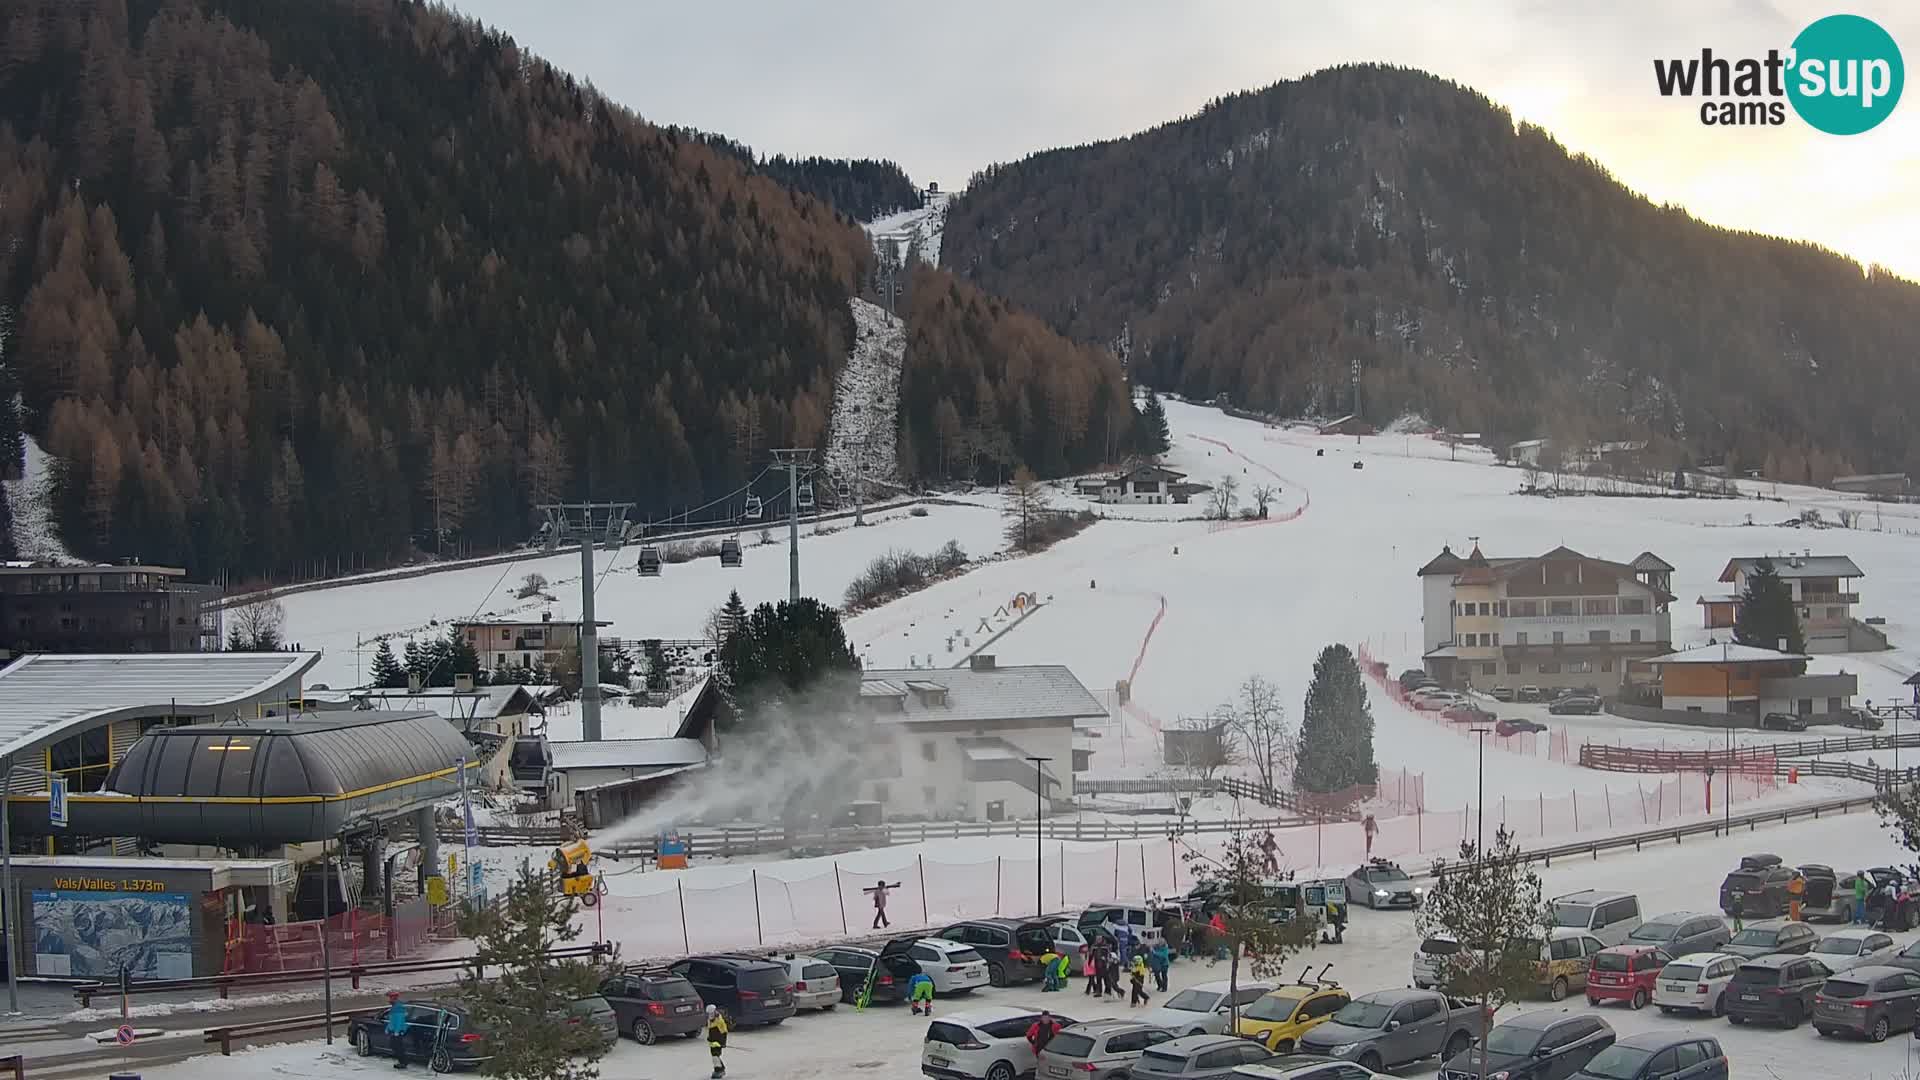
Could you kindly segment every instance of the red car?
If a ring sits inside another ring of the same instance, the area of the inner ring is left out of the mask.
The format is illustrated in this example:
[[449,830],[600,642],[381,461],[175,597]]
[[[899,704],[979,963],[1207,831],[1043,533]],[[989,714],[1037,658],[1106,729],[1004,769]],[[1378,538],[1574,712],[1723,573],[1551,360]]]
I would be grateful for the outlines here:
[[1660,971],[1672,960],[1663,949],[1647,945],[1624,945],[1606,948],[1595,954],[1591,962],[1586,991],[1588,1002],[1594,1006],[1603,1001],[1625,1001],[1635,1010],[1644,1008],[1650,1000]]
[[1447,707],[1441,711],[1442,717],[1448,721],[1460,723],[1477,723],[1492,722],[1495,715],[1471,704],[1460,704]]
[[1495,733],[1502,738],[1522,733],[1539,733],[1547,731],[1547,725],[1523,718],[1500,718],[1495,725]]

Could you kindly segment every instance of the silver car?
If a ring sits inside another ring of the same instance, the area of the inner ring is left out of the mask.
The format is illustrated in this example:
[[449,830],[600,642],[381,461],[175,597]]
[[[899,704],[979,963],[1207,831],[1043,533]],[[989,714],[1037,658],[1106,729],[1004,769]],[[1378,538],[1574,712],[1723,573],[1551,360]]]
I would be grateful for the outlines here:
[[1417,910],[1424,898],[1425,888],[1416,885],[1398,865],[1385,859],[1375,859],[1350,874],[1345,881],[1345,891],[1350,900],[1367,904],[1371,908],[1402,908]]
[[1037,1080],[1124,1080],[1143,1051],[1172,1040],[1174,1036],[1166,1030],[1129,1020],[1108,1019],[1087,1022],[1062,1030],[1040,1054],[1035,1074]]
[[1198,1035],[1178,1038],[1144,1051],[1134,1064],[1129,1075],[1134,1080],[1173,1080],[1229,1080],[1239,1067],[1272,1059],[1275,1055],[1260,1044],[1237,1036],[1215,1035]]

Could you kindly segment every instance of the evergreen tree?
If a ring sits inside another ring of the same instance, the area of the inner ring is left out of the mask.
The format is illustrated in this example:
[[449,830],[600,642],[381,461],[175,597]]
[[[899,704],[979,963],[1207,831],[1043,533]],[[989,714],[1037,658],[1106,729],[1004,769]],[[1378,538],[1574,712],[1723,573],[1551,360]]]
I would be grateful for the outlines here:
[[429,685],[451,687],[455,681],[455,676],[463,674],[473,676],[476,687],[486,682],[476,650],[459,626],[450,626],[441,646],[440,654],[436,659],[436,667]]
[[1805,641],[1788,583],[1782,579],[1771,560],[1762,557],[1755,565],[1741,596],[1741,608],[1733,629],[1734,640],[1740,644],[1780,651],[1784,640],[1786,653],[1804,653]]
[[646,686],[647,690],[656,692],[665,690],[668,684],[668,661],[659,639],[648,639],[642,644],[647,665]]
[[722,610],[723,637],[722,644],[744,625],[749,615],[737,591],[732,590]]
[[1158,394],[1150,389],[1147,394],[1141,413],[1140,422],[1136,428],[1138,435],[1136,451],[1145,456],[1156,457],[1167,452],[1171,445],[1170,429],[1163,404]]
[[1374,726],[1363,678],[1353,655],[1345,645],[1336,643],[1325,647],[1317,658],[1303,708],[1299,751],[1294,770],[1295,786],[1304,791],[1331,792],[1362,784],[1374,784],[1378,778],[1373,745]]
[[379,688],[403,688],[407,686],[407,672],[396,659],[389,641],[384,638],[379,641],[371,666],[370,677],[370,685]]
[[753,707],[787,699],[830,677],[854,677],[860,670],[859,662],[846,637],[837,611],[811,597],[760,605],[747,616],[742,628],[729,636],[718,664],[723,686],[743,713]]
[[408,679],[417,678],[424,687],[430,674],[431,660],[428,650],[422,648],[418,642],[410,637],[407,641],[403,651],[403,668]]
[[461,976],[459,995],[481,1027],[490,1032],[491,1057],[485,1068],[486,1075],[517,1080],[592,1080],[600,1074],[596,1063],[606,1050],[597,1032],[587,1025],[569,1022],[569,1009],[578,999],[597,993],[600,983],[616,969],[611,957],[552,961],[545,954],[579,937],[574,902],[557,891],[544,874],[523,866],[500,905],[470,910],[461,920],[461,930],[489,960],[484,977],[470,972]]

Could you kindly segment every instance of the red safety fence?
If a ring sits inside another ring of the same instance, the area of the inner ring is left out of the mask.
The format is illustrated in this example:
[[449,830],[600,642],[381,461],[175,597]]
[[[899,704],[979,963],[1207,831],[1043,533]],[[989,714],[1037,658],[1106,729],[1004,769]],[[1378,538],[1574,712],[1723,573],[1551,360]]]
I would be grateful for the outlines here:
[[431,912],[425,897],[397,904],[393,916],[353,910],[324,919],[274,924],[242,923],[231,929],[222,973],[300,970],[323,967],[323,955],[335,966],[400,958],[416,954],[430,939]]

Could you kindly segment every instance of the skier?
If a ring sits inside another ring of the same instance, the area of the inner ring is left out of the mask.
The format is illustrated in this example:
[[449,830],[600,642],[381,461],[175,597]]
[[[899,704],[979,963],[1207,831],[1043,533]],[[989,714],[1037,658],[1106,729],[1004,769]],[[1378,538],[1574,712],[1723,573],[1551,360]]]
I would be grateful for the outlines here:
[[1061,987],[1057,965],[1060,957],[1050,946],[1040,957],[1040,961],[1043,971],[1043,983],[1042,992],[1051,992],[1058,991]]
[[1363,828],[1365,837],[1366,857],[1371,860],[1371,853],[1378,830],[1378,823],[1370,812],[1363,818]]
[[935,988],[932,979],[923,972],[916,972],[908,981],[911,1010],[914,1015],[921,1015],[924,1005],[924,1014],[928,1016],[932,1015]]
[[1744,902],[1743,894],[1737,889],[1730,891],[1727,906],[1727,912],[1732,921],[1733,929],[1736,934],[1742,932],[1744,928],[1743,923]]
[[1120,996],[1120,978],[1125,961],[1119,949],[1110,947],[1106,952],[1103,959],[1102,978],[1103,988],[1107,995],[1116,998]]
[[886,913],[887,896],[890,890],[900,888],[902,884],[897,882],[890,885],[881,879],[876,885],[862,890],[872,894],[875,914],[871,929],[885,928],[890,926]]
[[1148,969],[1143,955],[1136,952],[1129,969],[1131,986],[1129,998],[1130,1008],[1150,1000],[1145,988]]
[[707,1021],[705,1031],[712,1062],[712,1078],[719,1078],[724,1076],[726,1070],[722,1057],[730,1026],[724,1015],[720,1012],[717,1006],[709,1004],[706,1008]]
[[1259,845],[1262,852],[1266,871],[1270,873],[1278,873],[1277,856],[1277,842],[1270,830],[1263,834]]
[[1344,929],[1347,919],[1344,904],[1330,901],[1326,904],[1327,919],[1332,929],[1332,936],[1322,935],[1323,942],[1330,944],[1343,944]]
[[407,1007],[401,1002],[399,991],[391,990],[386,994],[389,1005],[384,1030],[392,1046],[396,1061],[394,1069],[405,1070],[409,1065],[409,1052],[411,1040]]
[[1163,940],[1155,943],[1149,954],[1149,965],[1154,977],[1157,991],[1163,993],[1167,991],[1169,970],[1172,959],[1171,952]]
[[1062,1027],[1049,1011],[1043,1010],[1039,1018],[1026,1032],[1026,1039],[1037,1057],[1060,1031]]

